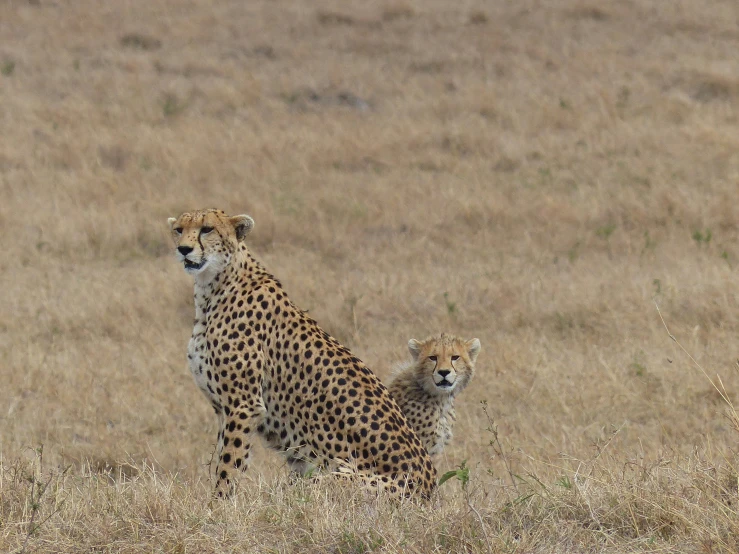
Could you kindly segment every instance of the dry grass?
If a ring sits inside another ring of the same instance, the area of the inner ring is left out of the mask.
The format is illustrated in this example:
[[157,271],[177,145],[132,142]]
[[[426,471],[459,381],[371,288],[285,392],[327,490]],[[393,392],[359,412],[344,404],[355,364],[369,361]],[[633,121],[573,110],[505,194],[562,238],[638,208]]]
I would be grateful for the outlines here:
[[[668,336],[653,305],[655,298],[670,329],[713,379],[718,373],[730,402],[737,399],[739,376],[734,369],[739,318],[736,197],[739,159],[736,3],[730,0],[701,2],[468,1],[318,2],[12,0],[0,3],[0,231],[5,238],[0,277],[0,551],[7,552],[592,552],[735,552],[738,548],[736,435],[723,398]],[[405,341],[443,331],[483,341],[476,380],[458,401],[459,425],[441,471],[467,463],[470,481],[465,490],[453,478],[430,507],[387,505],[327,483],[288,485],[284,465],[270,453],[261,451],[232,509],[208,510],[207,466],[216,422],[186,370],[185,353],[192,317],[191,282],[170,256],[165,218],[203,205],[250,213],[256,222],[251,248],[282,281],[295,300],[385,378],[392,363],[405,358]],[[494,440],[480,402],[486,400],[498,440]]]

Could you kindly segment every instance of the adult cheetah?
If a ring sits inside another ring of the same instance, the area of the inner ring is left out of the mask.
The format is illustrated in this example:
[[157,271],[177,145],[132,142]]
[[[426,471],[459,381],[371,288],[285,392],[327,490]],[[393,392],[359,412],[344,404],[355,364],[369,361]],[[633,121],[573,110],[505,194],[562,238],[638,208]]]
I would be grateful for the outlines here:
[[168,220],[179,261],[194,279],[195,324],[188,348],[189,366],[197,385],[208,398],[219,417],[215,495],[220,498],[234,493],[237,472],[247,470],[254,435],[261,435],[269,446],[284,454],[293,470],[304,471],[313,467],[327,467],[397,497],[418,493],[427,498],[435,488],[436,474],[429,456],[386,388],[371,370],[290,300],[278,280],[251,255],[243,239],[253,229],[254,220],[246,214],[230,217],[220,210],[210,209],[184,213]]
[[475,363],[481,346],[479,339],[465,340],[446,334],[442,334],[419,341],[412,339],[407,344],[413,360],[399,367],[391,377],[388,387],[393,397],[399,405],[409,423],[414,429],[432,458],[437,457],[451,440],[456,417],[454,406],[454,399],[469,383],[474,373]]

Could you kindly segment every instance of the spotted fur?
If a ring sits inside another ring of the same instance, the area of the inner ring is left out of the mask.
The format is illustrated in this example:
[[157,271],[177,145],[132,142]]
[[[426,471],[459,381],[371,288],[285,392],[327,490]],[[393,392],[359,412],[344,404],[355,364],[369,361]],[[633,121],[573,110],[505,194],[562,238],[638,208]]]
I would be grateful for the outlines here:
[[195,322],[188,349],[189,366],[196,383],[215,409],[219,422],[215,495],[230,496],[236,484],[236,474],[247,469],[253,439],[258,435],[287,458],[292,470],[304,472],[316,467],[328,467],[376,489],[383,489],[398,497],[417,492],[427,497],[435,487],[435,470],[428,455],[388,391],[371,370],[290,300],[279,282],[250,253],[243,241],[255,223],[246,215],[230,217],[220,210],[207,209],[183,214],[169,220],[178,259],[194,278]]
[[407,344],[413,360],[399,367],[391,378],[389,388],[392,396],[399,404],[409,423],[414,429],[431,456],[437,458],[451,439],[456,418],[454,399],[469,383],[474,373],[476,359],[480,349],[480,341],[476,338],[468,341],[444,334],[419,341],[412,339]]

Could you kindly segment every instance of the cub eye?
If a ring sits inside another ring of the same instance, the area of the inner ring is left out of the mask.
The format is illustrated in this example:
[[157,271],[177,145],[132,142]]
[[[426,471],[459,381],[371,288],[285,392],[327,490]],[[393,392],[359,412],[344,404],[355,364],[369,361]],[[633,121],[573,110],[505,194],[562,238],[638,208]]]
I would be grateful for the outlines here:
[[457,355],[453,355],[451,358],[452,361],[455,361],[459,359],[459,356]]
[[213,227],[207,226],[205,226],[201,228],[201,234],[207,234],[213,231]]
[[182,234],[183,230],[183,228],[182,227],[178,227],[173,230],[178,234]]
[[429,360],[430,360],[434,362],[438,361],[437,360],[437,356],[429,356]]

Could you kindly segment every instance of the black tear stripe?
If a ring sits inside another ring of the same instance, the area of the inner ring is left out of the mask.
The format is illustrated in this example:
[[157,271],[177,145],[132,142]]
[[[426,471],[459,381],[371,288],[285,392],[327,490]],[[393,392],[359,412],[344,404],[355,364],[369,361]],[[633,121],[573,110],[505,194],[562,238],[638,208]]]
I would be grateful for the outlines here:
[[202,256],[204,256],[204,248],[201,239],[201,232],[199,232],[198,235],[197,240],[201,250]]
[[214,228],[215,231],[218,235],[222,244],[227,248],[228,243],[224,238],[224,237],[217,228]]

